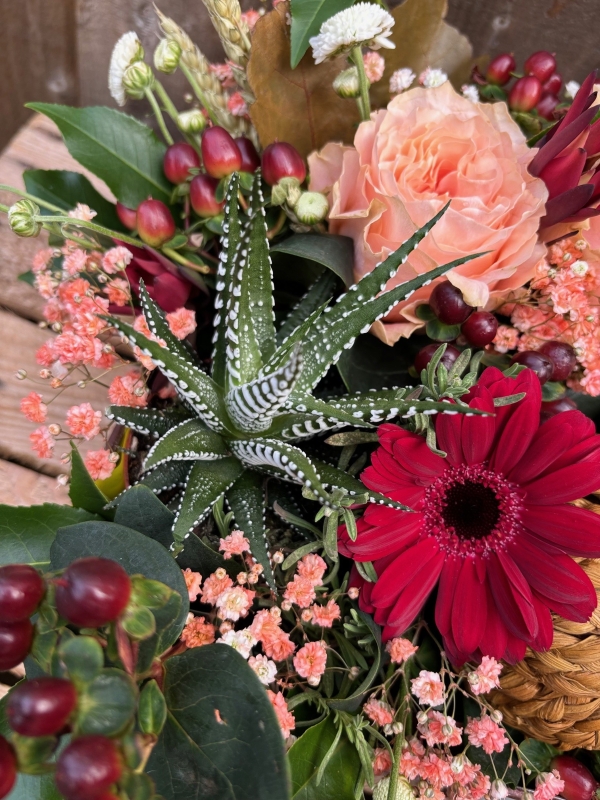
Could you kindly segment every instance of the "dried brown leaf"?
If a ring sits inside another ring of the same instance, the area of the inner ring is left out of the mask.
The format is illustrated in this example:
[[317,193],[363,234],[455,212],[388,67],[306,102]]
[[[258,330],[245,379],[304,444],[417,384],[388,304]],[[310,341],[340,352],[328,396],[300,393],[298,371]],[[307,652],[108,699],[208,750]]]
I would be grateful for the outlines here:
[[407,0],[392,12],[395,22],[391,37],[396,45],[395,50],[387,50],[382,53],[386,62],[384,77],[371,88],[371,97],[375,107],[386,106],[389,100],[389,79],[395,70],[409,66],[418,76],[427,66],[443,69],[449,76],[453,84],[458,87],[468,79],[472,58],[472,47],[467,38],[456,29],[444,21],[447,10],[447,0]]
[[289,10],[287,3],[281,3],[258,21],[252,37],[251,57],[248,66],[248,79],[256,100],[250,107],[250,115],[263,147],[277,139],[292,143],[303,157],[331,141],[352,142],[360,119],[355,101],[340,98],[332,88],[333,79],[348,65],[343,58],[315,65],[310,49],[293,71],[290,65],[290,30],[285,18]]

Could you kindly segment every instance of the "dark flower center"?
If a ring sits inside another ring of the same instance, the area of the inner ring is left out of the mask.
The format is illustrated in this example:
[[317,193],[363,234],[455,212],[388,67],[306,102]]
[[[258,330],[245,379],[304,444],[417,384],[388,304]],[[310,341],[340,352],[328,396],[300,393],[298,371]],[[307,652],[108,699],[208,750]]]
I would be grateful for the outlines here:
[[498,499],[495,492],[487,486],[467,480],[463,483],[456,483],[450,487],[446,493],[446,504],[441,513],[446,525],[453,528],[458,536],[469,539],[480,539],[491,534],[498,522],[500,515]]

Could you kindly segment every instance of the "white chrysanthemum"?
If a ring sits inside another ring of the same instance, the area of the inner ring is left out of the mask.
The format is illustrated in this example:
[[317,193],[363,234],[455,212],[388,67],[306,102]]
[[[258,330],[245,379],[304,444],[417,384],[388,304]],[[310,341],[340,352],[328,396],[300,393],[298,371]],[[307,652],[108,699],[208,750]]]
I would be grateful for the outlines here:
[[474,103],[478,103],[480,100],[479,90],[475,84],[464,84],[461,88],[462,96]]
[[389,40],[394,22],[393,17],[381,7],[367,2],[361,2],[349,8],[341,11],[324,22],[321,27],[319,34],[309,40],[315,61],[318,64],[329,58],[348,52],[357,46],[367,46],[372,49],[387,48],[394,48],[395,44]]
[[390,78],[389,88],[391,95],[399,94],[409,88],[416,78],[416,74],[409,68],[402,68],[395,71]]
[[258,677],[261,683],[266,686],[270,685],[275,680],[277,672],[277,667],[274,662],[263,655],[249,658],[249,664]]
[[565,88],[565,93],[566,97],[570,99],[574,99],[576,95],[580,88],[580,84],[576,81],[573,80],[566,83]]
[[419,82],[426,88],[435,88],[440,86],[448,80],[448,75],[443,70],[435,68],[428,67],[419,75]]
[[144,58],[144,51],[138,36],[133,30],[122,35],[115,45],[112,54],[109,69],[108,84],[111,95],[120,106],[125,105],[127,98],[123,84],[124,73],[130,65]]

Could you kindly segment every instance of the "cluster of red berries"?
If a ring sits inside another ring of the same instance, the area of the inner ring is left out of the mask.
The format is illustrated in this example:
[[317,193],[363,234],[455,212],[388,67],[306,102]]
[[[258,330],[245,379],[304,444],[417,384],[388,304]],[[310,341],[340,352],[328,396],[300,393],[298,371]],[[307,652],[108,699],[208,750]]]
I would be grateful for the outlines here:
[[[0,567],[0,670],[14,668],[29,654],[34,636],[34,627],[30,618],[38,609],[49,588],[54,592],[56,611],[69,623],[77,627],[99,628],[117,619],[128,605],[131,593],[131,581],[123,568],[115,562],[104,558],[91,557],[74,561],[59,578],[49,579],[48,584],[32,566],[19,564]],[[55,777],[56,785],[66,800],[117,800],[109,788],[120,779],[122,768],[121,758],[117,745],[107,737],[89,735],[76,738],[62,751],[57,760]],[[76,687],[66,678],[44,677],[22,682],[10,692],[7,707],[9,727],[17,734],[27,737],[57,736],[69,730],[69,722],[77,706],[78,699]],[[16,781],[18,766],[16,752],[8,740],[0,736],[0,800],[9,794]]]
[[575,758],[568,755],[559,755],[554,758],[551,763],[551,768],[557,770],[565,784],[564,788],[561,792],[561,796],[566,800],[592,800],[599,797],[600,784],[596,781],[594,777],[587,767]]
[[[518,112],[531,112],[535,109],[542,118],[553,121],[555,109],[559,102],[558,96],[562,86],[562,77],[556,70],[556,61],[554,55],[546,51],[538,51],[529,56],[524,65],[524,75],[518,78],[508,91],[507,103],[512,110]],[[515,75],[516,63],[512,54],[503,53],[493,59],[485,72],[484,81],[496,87],[505,87]]]
[[[190,144],[183,142],[173,144],[166,151],[163,162],[164,174],[170,182],[177,186],[189,183],[189,201],[194,212],[202,219],[215,217],[223,211],[224,201],[219,196],[220,181],[235,172],[253,173],[261,166],[266,183],[273,187],[283,178],[295,178],[301,183],[306,179],[306,168],[302,157],[292,145],[284,142],[274,142],[265,149],[261,158],[251,140],[243,136],[234,139],[223,127],[214,126],[205,130],[201,140],[200,153]],[[137,230],[140,237],[145,243],[153,247],[160,247],[173,238],[176,232],[176,226],[170,210],[162,201],[149,198],[133,210],[117,202],[117,213],[122,224],[132,230]],[[201,173],[201,163],[206,171]]]

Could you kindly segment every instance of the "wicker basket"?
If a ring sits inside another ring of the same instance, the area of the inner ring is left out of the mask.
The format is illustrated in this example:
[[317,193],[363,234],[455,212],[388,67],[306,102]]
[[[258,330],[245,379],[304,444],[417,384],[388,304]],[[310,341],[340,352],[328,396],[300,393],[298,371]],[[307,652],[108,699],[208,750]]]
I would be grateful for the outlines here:
[[[505,665],[501,681],[501,689],[491,697],[492,704],[502,712],[506,723],[541,741],[547,742],[563,750],[578,748],[600,749],[600,606],[589,621],[583,624],[570,622],[554,616],[554,637],[551,649],[546,652],[527,651],[525,659],[515,665]],[[600,602],[600,559],[577,559],[593,582]],[[580,500],[578,504],[600,513],[599,505]]]

